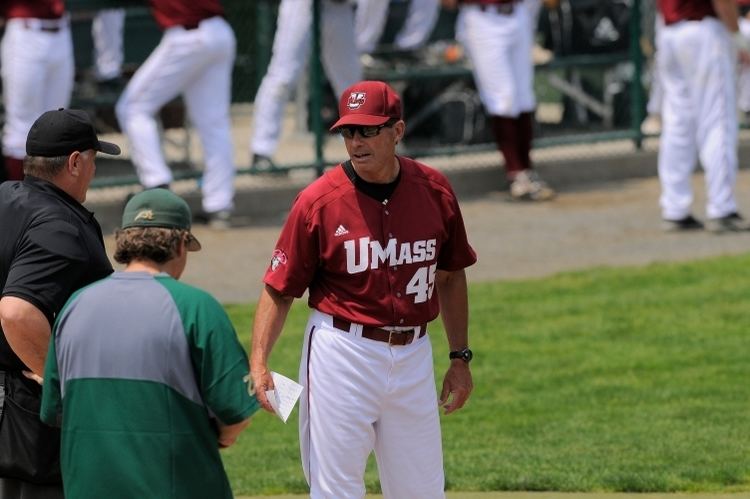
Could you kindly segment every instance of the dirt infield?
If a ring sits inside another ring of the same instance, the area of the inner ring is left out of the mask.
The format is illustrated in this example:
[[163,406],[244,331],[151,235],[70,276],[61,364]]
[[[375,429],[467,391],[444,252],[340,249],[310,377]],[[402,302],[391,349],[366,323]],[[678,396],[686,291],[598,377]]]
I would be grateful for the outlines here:
[[[557,199],[548,203],[528,204],[508,202],[506,193],[497,192],[461,201],[470,239],[478,254],[478,263],[468,269],[469,281],[479,281],[541,277],[562,271],[602,266],[641,265],[662,261],[686,260],[725,254],[737,254],[750,250],[750,232],[718,235],[702,231],[678,234],[662,232],[658,206],[659,186],[656,177],[589,184],[580,189],[569,188],[562,191]],[[220,232],[197,226],[194,231],[203,244],[203,251],[191,255],[183,280],[208,290],[224,303],[243,303],[256,301],[261,285],[261,277],[268,263],[284,216],[280,215],[266,219],[262,225],[253,225]],[[742,170],[739,175],[737,197],[742,212],[750,217],[750,171]],[[695,215],[703,217],[704,190],[703,175],[697,174],[694,179],[696,198]],[[106,238],[109,254],[114,253],[112,236]]]

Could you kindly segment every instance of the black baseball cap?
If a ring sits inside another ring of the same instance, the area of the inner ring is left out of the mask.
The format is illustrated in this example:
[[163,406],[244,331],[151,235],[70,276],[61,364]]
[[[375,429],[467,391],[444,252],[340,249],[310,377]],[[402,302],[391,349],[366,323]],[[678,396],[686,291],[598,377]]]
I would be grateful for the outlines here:
[[121,153],[120,147],[113,143],[98,140],[94,125],[88,114],[83,110],[59,108],[61,109],[45,112],[34,122],[28,134],[26,144],[26,153],[30,156],[52,157],[69,155],[75,151],[82,151],[93,149],[111,155],[117,155]]

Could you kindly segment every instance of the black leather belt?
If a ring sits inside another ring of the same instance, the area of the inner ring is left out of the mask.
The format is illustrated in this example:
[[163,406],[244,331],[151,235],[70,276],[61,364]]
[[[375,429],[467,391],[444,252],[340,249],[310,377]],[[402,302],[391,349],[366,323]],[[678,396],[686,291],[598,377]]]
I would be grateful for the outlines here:
[[29,29],[46,32],[52,33],[56,33],[61,31],[62,27],[58,23],[63,21],[52,21],[48,24],[43,21],[45,20],[37,20],[33,21],[29,19],[23,19],[23,25],[25,29]]
[[[362,326],[362,337],[376,341],[384,342],[393,345],[402,346],[411,343],[414,339],[416,334],[418,334],[417,338],[420,338],[426,334],[426,324],[419,326],[419,331],[412,329],[395,331],[391,331],[371,326]],[[351,331],[351,327],[353,323],[344,319],[333,317],[332,322],[335,328],[348,333]]]
[[479,7],[481,11],[493,10],[502,15],[511,15],[514,11],[514,6],[515,2],[503,2],[505,3],[485,4],[480,4]]

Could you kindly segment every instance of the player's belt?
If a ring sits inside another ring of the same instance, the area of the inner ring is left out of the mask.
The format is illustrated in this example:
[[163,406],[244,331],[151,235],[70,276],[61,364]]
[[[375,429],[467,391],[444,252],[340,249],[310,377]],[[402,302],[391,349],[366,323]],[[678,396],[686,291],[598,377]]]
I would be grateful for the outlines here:
[[491,3],[484,3],[468,1],[464,1],[463,3],[469,5],[476,5],[480,10],[485,11],[494,11],[500,14],[504,15],[508,15],[513,14],[514,10],[515,0],[508,1],[502,1]]
[[[362,326],[362,337],[369,339],[388,343],[390,345],[402,346],[411,343],[415,338],[420,338],[426,334],[426,324],[421,324],[418,330],[416,328],[404,330],[392,331],[370,326]],[[332,317],[332,323],[335,328],[348,333],[351,331],[351,326],[355,323],[336,317]]]
[[62,30],[66,25],[67,21],[65,18],[55,19],[25,18],[24,17],[23,22],[24,28],[34,30],[53,33],[56,33]]

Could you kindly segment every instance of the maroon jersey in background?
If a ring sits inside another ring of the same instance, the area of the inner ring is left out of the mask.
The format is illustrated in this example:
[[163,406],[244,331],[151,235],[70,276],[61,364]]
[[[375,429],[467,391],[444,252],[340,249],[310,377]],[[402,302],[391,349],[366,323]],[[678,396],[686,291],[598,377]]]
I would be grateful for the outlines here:
[[712,0],[658,0],[657,5],[667,25],[686,20],[700,20],[708,16],[717,17],[711,1]]
[[6,19],[15,18],[27,18],[56,19],[63,16],[65,9],[64,0],[7,0],[0,2],[0,15]]
[[223,16],[225,11],[218,0],[150,0],[153,15],[159,26],[163,29],[175,26],[196,27],[202,20],[216,16]]

